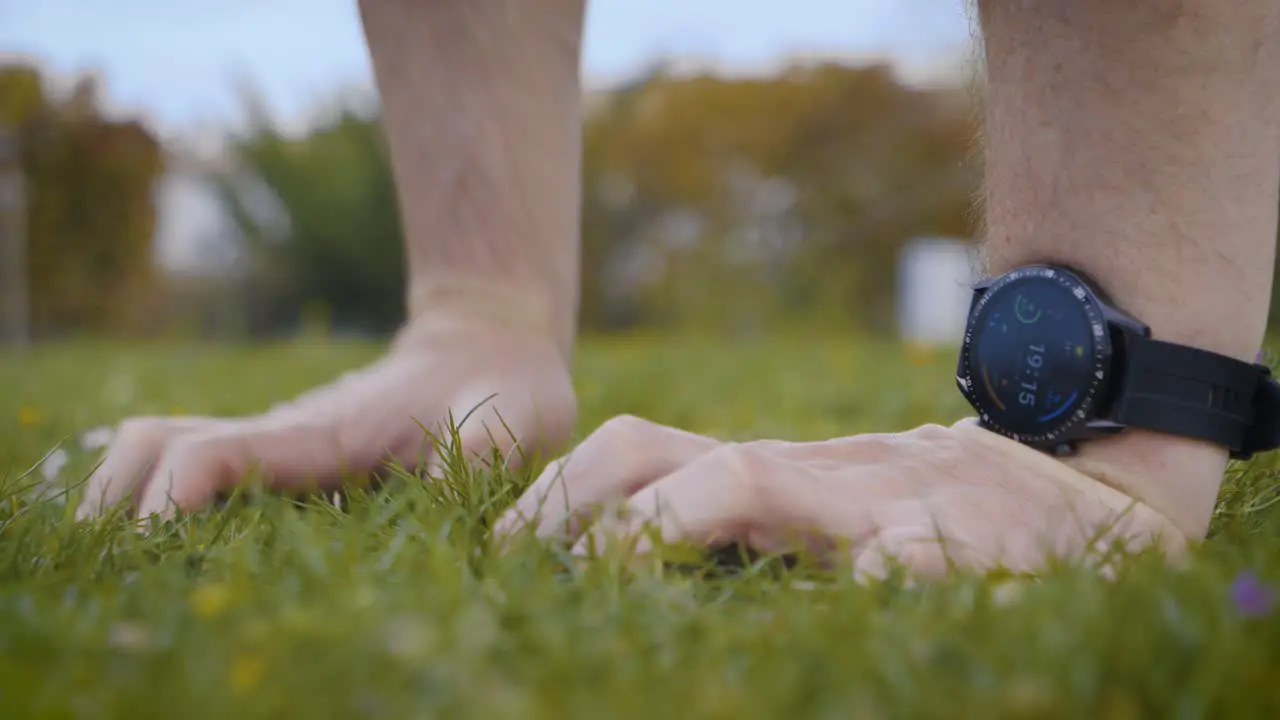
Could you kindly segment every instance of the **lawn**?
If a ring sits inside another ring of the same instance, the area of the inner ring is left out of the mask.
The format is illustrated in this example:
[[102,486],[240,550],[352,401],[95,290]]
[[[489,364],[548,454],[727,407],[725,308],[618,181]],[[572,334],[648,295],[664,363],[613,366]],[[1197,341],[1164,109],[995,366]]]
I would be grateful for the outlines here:
[[[707,563],[633,566],[612,558],[570,563],[561,548],[529,543],[504,556],[489,551],[485,526],[532,478],[454,466],[443,480],[420,482],[404,471],[388,493],[354,493],[338,508],[319,498],[304,504],[248,492],[224,510],[203,512],[144,537],[120,521],[77,525],[56,490],[83,477],[96,459],[91,430],[139,413],[237,414],[255,411],[376,356],[374,344],[318,342],[271,346],[69,344],[0,358],[0,718],[460,717],[499,718],[1280,717],[1280,607],[1268,613],[1247,597],[1250,583],[1280,588],[1280,495],[1271,455],[1231,469],[1211,538],[1176,570],[1151,555],[1133,558],[1112,583],[1066,564],[1025,582],[962,576],[917,586],[894,579],[871,585],[766,558],[738,569]],[[956,420],[967,411],[953,384],[954,356],[848,339],[789,339],[738,344],[708,341],[634,339],[584,342],[576,368],[583,434],[613,414],[630,413],[731,440],[765,436],[813,439]],[[63,448],[33,472],[26,472],[57,445]]]

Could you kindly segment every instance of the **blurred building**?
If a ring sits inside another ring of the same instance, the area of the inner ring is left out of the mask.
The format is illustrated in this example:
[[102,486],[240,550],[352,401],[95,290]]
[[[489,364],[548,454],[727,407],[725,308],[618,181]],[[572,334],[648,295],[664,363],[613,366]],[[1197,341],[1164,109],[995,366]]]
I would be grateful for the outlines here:
[[231,240],[235,226],[223,207],[216,185],[210,177],[211,172],[226,171],[224,159],[192,151],[186,147],[172,144],[168,147],[166,170],[156,189],[157,219],[155,252],[157,262],[163,271],[177,275],[219,275],[235,265],[237,248]]
[[967,314],[972,295],[971,284],[979,278],[980,263],[976,244],[962,239],[927,237],[916,239],[906,244],[899,253],[897,304],[899,334],[904,341],[915,345],[934,346],[958,345],[962,342]]

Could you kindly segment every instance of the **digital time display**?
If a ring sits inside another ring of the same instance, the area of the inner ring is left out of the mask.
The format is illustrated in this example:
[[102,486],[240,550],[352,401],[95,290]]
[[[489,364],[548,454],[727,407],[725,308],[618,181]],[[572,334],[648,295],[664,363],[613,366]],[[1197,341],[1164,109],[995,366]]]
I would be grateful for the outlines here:
[[969,398],[988,425],[1023,441],[1053,440],[1063,429],[1083,419],[1106,375],[1104,369],[1110,349],[1096,304],[1077,279],[1058,270],[1038,268],[1011,274],[988,290],[972,317],[963,357]]

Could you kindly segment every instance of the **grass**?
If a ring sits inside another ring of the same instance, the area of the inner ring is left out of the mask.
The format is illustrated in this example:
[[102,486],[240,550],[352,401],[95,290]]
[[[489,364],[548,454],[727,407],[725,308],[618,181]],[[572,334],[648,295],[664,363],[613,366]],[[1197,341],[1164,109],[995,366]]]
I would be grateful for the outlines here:
[[[97,457],[78,446],[82,432],[135,413],[251,413],[377,355],[377,346],[335,342],[255,347],[80,344],[44,347],[0,361],[0,717],[334,717],[727,718],[1280,717],[1280,612],[1251,617],[1232,595],[1241,574],[1280,585],[1280,496],[1270,455],[1231,470],[1210,539],[1176,570],[1152,556],[1135,556],[1112,583],[1065,564],[1021,585],[966,575],[914,586],[895,579],[867,586],[766,558],[735,571],[703,562],[679,569],[629,566],[615,557],[573,564],[560,548],[529,543],[504,556],[490,551],[485,526],[532,478],[457,464],[427,483],[400,471],[391,493],[353,493],[341,510],[321,499],[303,503],[246,492],[225,510],[204,512],[144,537],[119,520],[80,525],[31,467],[59,443],[67,454],[55,485],[83,477]],[[634,339],[584,342],[576,371],[584,433],[616,413],[630,413],[733,440],[764,436],[812,439],[955,420],[967,410],[952,384],[953,357],[840,339],[735,344]]]

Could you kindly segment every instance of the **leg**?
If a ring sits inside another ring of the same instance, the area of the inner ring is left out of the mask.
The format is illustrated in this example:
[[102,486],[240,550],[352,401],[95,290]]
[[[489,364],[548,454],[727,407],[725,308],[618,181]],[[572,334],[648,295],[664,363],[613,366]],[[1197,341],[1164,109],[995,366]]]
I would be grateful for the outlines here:
[[370,472],[391,458],[412,466],[419,458],[434,459],[418,423],[434,430],[451,415],[457,420],[493,396],[460,430],[465,452],[483,453],[495,447],[514,465],[531,453],[560,448],[571,431],[577,410],[568,371],[576,327],[580,150],[578,61],[585,0],[360,0],[360,9],[383,102],[383,112],[403,216],[410,278],[409,319],[385,359],[256,417],[226,420],[128,422],[90,483],[79,513],[83,518],[129,496],[139,499],[139,515],[200,506],[256,468],[277,488],[336,484],[346,472]]
[[[1027,262],[1053,260],[1076,265],[1102,282],[1118,303],[1148,323],[1155,337],[1251,360],[1259,348],[1267,320],[1280,186],[1280,6],[1267,0],[1116,3],[1105,0],[979,0],[988,72],[986,116],[986,248],[993,273]],[[1154,506],[1183,528],[1206,528],[1226,462],[1226,451],[1203,444],[1150,433],[1129,432],[1113,440],[1087,444],[1077,467]]]

